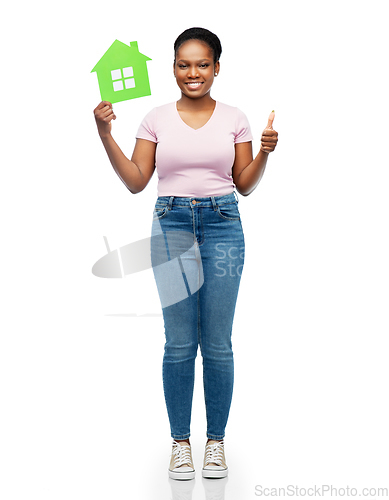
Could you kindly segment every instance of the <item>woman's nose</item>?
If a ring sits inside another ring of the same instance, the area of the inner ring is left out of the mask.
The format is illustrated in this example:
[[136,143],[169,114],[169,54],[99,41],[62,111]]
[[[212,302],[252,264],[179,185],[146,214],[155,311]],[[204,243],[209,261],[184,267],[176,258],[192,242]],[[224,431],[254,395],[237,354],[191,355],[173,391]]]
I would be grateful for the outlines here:
[[199,76],[198,69],[195,65],[194,67],[189,67],[188,70],[188,77],[195,78]]

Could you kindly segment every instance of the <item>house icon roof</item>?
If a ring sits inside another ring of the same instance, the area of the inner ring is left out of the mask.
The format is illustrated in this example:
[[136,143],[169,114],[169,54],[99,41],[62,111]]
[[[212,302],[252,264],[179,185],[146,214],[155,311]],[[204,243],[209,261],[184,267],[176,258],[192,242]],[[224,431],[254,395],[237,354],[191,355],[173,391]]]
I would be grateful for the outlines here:
[[96,72],[100,89],[101,99],[113,103],[144,96],[151,95],[146,62],[152,59],[139,52],[138,43],[134,41],[127,45],[116,39],[90,72]]

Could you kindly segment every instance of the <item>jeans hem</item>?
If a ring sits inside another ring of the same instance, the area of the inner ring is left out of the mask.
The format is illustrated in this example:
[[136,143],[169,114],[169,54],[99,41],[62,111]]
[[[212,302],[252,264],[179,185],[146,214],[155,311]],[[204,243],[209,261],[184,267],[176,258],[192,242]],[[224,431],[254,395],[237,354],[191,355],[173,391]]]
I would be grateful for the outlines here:
[[189,438],[190,437],[190,433],[183,435],[177,435],[171,434],[171,437],[175,440],[185,440]]
[[224,439],[225,435],[226,434],[220,435],[212,435],[207,433],[207,438],[213,440],[220,440]]

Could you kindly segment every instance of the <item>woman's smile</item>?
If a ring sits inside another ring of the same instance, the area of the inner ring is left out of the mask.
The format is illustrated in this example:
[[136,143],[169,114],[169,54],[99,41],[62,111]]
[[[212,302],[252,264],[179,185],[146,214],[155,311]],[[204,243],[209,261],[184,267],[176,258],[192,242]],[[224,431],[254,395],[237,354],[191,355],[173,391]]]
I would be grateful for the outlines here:
[[189,89],[192,90],[197,90],[202,86],[204,82],[187,82],[186,84]]

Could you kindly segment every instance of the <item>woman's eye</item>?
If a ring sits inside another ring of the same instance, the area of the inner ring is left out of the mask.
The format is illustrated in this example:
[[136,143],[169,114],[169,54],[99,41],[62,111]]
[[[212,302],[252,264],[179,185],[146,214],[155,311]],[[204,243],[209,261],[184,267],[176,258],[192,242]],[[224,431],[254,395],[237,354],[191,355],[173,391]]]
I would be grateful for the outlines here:
[[[208,67],[210,65],[207,63],[203,63],[205,64],[201,64],[198,66],[202,69],[204,69]],[[186,69],[187,67],[187,65],[180,63],[182,64],[178,64],[178,67],[181,69]]]

